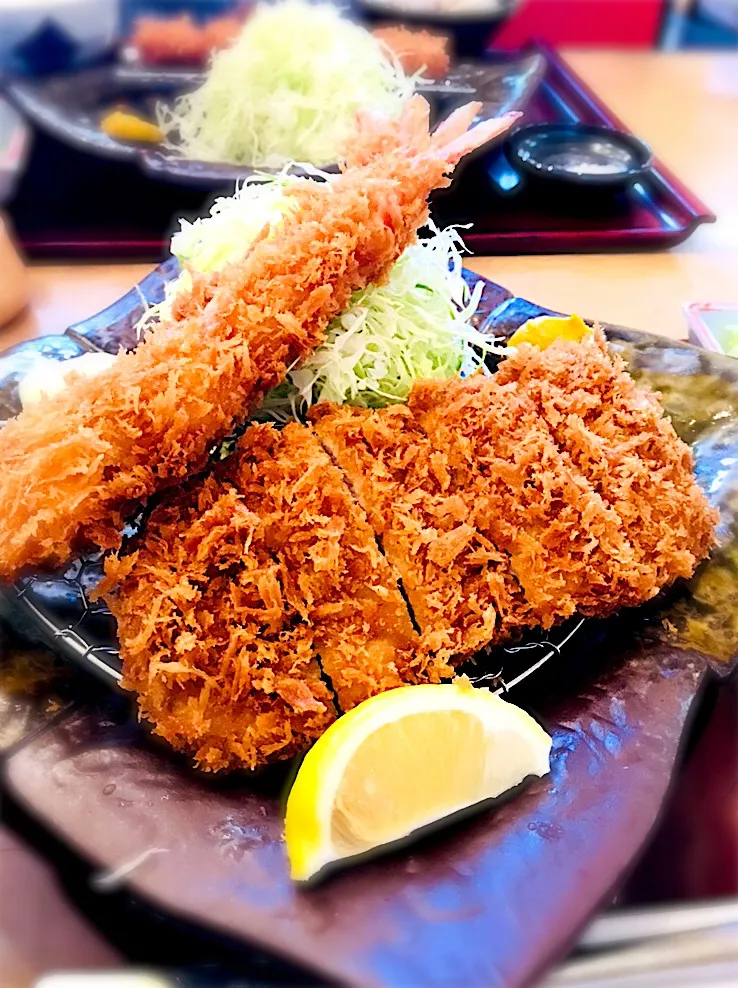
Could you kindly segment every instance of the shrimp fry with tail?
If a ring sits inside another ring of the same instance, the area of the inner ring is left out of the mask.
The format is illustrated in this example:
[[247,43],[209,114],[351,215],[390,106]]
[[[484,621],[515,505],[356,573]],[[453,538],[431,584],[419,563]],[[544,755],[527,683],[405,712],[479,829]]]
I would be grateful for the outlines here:
[[176,315],[155,328],[133,352],[120,354],[109,370],[92,379],[79,378],[64,392],[24,411],[0,431],[0,578],[11,579],[30,567],[59,565],[84,546],[118,547],[124,522],[134,503],[204,467],[215,445],[241,423],[287,372],[323,342],[327,323],[346,308],[353,292],[383,280],[428,216],[427,197],[434,189],[448,185],[450,173],[461,157],[507,129],[516,113],[469,128],[481,105],[471,104],[455,112],[431,136],[428,125],[428,103],[416,95],[396,121],[360,114],[356,139],[341,174],[327,184],[306,180],[289,190],[297,202],[275,231],[263,230],[242,260],[215,276],[196,278],[192,292],[177,302]]

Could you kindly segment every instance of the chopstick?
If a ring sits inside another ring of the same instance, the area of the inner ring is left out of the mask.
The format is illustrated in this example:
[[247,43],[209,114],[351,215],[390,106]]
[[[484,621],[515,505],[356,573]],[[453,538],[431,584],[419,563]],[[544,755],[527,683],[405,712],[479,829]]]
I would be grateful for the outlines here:
[[584,952],[565,963],[539,984],[537,988],[563,988],[570,985],[579,988],[723,988],[731,988],[738,983],[738,898],[728,898],[691,904],[626,910],[601,916],[587,929],[577,945]]
[[677,934],[692,933],[730,924],[738,924],[738,898],[732,897],[718,900],[706,900],[695,903],[640,909],[630,909],[605,914],[594,921],[585,931],[577,944],[582,950],[607,949],[626,944]]
[[694,934],[683,934],[655,939],[627,949],[620,949],[574,959],[564,964],[536,987],[539,988],[639,988],[733,988],[738,982],[738,925],[730,925]]

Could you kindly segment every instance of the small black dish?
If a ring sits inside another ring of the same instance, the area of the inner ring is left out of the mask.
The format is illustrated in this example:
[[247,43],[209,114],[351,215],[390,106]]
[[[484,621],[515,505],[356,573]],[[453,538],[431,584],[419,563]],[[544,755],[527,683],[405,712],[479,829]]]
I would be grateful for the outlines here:
[[504,144],[504,152],[512,166],[537,180],[577,187],[581,190],[616,192],[623,190],[640,179],[651,168],[652,152],[648,146],[630,134],[602,126],[562,123],[522,126]]

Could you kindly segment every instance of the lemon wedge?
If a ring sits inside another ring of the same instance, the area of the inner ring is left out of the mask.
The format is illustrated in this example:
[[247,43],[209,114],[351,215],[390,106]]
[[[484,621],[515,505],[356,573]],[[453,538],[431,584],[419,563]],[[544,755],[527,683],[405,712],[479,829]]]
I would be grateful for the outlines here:
[[544,349],[560,338],[577,342],[594,331],[578,315],[574,314],[568,317],[542,316],[529,320],[514,333],[508,342],[508,346],[517,346],[524,343],[529,343]]
[[288,797],[284,834],[293,880],[306,881],[328,864],[398,840],[439,819],[509,790],[530,775],[541,776],[548,773],[551,739],[528,713],[462,678],[450,684],[405,686],[371,697],[334,722],[306,755]]
[[119,109],[111,112],[101,119],[100,129],[109,136],[117,140],[150,143],[161,143],[164,139],[164,133],[157,125],[132,112]]

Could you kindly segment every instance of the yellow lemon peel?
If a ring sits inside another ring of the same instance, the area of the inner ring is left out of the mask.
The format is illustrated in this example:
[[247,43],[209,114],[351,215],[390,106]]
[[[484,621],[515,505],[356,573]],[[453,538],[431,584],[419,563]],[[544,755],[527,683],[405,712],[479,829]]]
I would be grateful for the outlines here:
[[566,317],[558,317],[545,315],[529,320],[514,333],[508,342],[508,346],[518,346],[524,343],[535,345],[541,349],[545,349],[558,339],[573,341],[579,341],[594,331],[585,323],[580,316],[573,314]]
[[369,698],[333,723],[305,756],[288,797],[285,822],[285,838],[292,879],[305,882],[328,864],[391,843],[450,815],[508,791],[528,777],[548,774],[551,739],[528,713],[464,678],[445,684],[400,687]]
[[163,139],[163,132],[159,127],[147,120],[131,112],[120,110],[114,110],[101,119],[101,129],[109,136],[117,140],[151,143],[160,143]]

